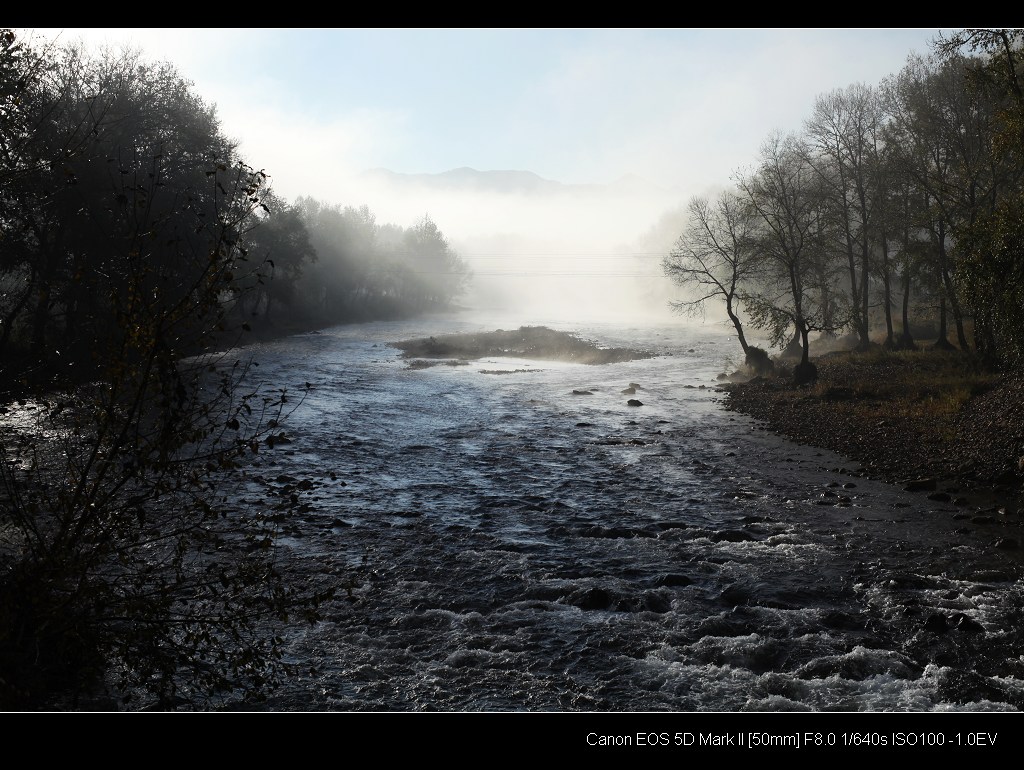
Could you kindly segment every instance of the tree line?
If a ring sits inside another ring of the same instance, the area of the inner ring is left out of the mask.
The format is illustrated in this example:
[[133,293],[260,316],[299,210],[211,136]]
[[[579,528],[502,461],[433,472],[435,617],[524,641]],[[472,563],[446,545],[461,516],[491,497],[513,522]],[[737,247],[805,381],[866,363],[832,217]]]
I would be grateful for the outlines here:
[[1020,78],[1024,30],[970,29],[935,41],[929,56],[910,55],[904,68],[875,86],[856,84],[819,95],[800,132],[769,134],[751,168],[734,171],[730,185],[714,198],[696,197],[688,205],[686,227],[663,264],[665,274],[688,292],[672,306],[683,314],[701,314],[709,302],[722,303],[746,354],[750,348],[744,328],[762,329],[775,347],[800,346],[797,379],[813,379],[815,370],[808,358],[810,335],[849,333],[860,350],[873,345],[877,335],[889,349],[916,348],[915,327],[933,329],[936,346],[970,351],[993,365],[1019,367],[1024,361],[1024,235],[1021,225],[1024,200],[1024,108]]
[[[164,309],[196,292],[201,281],[218,280],[228,323],[310,325],[400,316],[446,307],[466,286],[469,271],[429,216],[409,227],[378,224],[367,208],[342,207],[304,198],[291,203],[273,193],[266,172],[248,164],[222,130],[214,105],[203,100],[170,63],[147,61],[140,52],[122,50],[88,54],[80,45],[31,45],[7,30],[0,35],[0,355],[9,380],[14,359],[84,367],[93,342],[114,332],[127,297],[138,291]],[[211,230],[220,228],[230,254],[211,277],[207,249]],[[181,330],[186,338],[199,330]]]
[[295,576],[275,545],[280,526],[301,502],[299,496],[243,493],[251,465],[287,441],[286,420],[312,387],[307,383],[253,384],[247,358],[236,347],[255,326],[284,328],[405,315],[448,306],[464,287],[469,273],[429,216],[409,227],[378,224],[367,208],[344,208],[305,198],[289,203],[274,195],[267,172],[248,163],[223,131],[214,108],[169,63],[151,62],[134,51],[87,52],[77,45],[36,44],[0,29],[0,393],[0,678],[0,709],[75,708],[205,708],[224,703],[250,703],[292,672],[283,654],[286,636],[296,622],[317,623],[334,593]]

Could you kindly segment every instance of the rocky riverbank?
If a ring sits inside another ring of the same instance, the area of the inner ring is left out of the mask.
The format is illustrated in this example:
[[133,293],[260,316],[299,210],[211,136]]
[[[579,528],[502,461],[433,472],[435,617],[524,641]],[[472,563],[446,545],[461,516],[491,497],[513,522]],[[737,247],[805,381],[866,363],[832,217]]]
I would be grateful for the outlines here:
[[832,450],[860,464],[864,474],[924,491],[943,499],[959,500],[963,505],[987,506],[1013,516],[1024,504],[1024,379],[980,371],[967,357],[931,350],[900,353],[884,352],[830,354],[816,358],[818,380],[799,387],[784,375],[723,384],[726,408],[747,414],[761,421],[766,428],[802,443]]

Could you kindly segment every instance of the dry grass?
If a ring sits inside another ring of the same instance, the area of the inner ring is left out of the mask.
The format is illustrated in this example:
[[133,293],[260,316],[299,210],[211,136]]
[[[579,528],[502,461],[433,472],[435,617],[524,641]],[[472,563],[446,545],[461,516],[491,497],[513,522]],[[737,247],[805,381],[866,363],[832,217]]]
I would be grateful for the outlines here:
[[1024,452],[1024,382],[984,369],[972,356],[924,347],[916,351],[836,352],[817,357],[818,379],[813,385],[797,386],[784,376],[728,388],[727,407],[762,419],[770,429],[801,442],[832,449],[891,479],[932,476],[974,483],[1020,486],[1019,458]]
[[913,414],[923,418],[943,418],[956,413],[973,398],[989,390],[1000,382],[1001,375],[984,369],[971,357],[960,353],[927,349],[912,351],[889,351],[879,349],[866,352],[835,353],[816,360],[819,370],[819,381],[813,386],[815,395],[825,398],[831,388],[844,387],[851,389],[854,401],[891,405],[904,414]]

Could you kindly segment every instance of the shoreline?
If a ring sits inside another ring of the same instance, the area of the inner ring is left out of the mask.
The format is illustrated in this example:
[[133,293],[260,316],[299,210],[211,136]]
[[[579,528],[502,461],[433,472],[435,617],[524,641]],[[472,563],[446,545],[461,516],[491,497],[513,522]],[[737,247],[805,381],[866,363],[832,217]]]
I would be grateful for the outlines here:
[[[827,450],[849,459],[855,475],[872,478],[983,513],[1024,517],[1024,379],[1005,376],[972,397],[955,412],[919,415],[902,409],[896,400],[871,392],[870,380],[893,381],[921,363],[889,354],[871,360],[834,352],[811,356],[819,371],[817,382],[799,387],[783,376],[717,383],[724,409],[754,418],[763,429],[801,445]],[[470,348],[492,348],[495,341],[508,342],[505,337],[538,343],[537,348],[559,347],[570,336],[541,327],[525,327],[515,331],[452,335],[445,343],[477,343]],[[394,343],[406,359],[421,355],[431,358],[454,351],[423,350],[421,347],[442,341],[426,338]],[[246,340],[247,344],[308,332],[308,327],[257,330]],[[928,349],[919,350],[926,369],[935,364]],[[629,351],[625,358],[650,356],[647,351]],[[572,338],[569,347],[589,347],[587,342]],[[622,356],[627,350],[599,351]],[[878,360],[885,361],[881,371],[869,371],[878,367]]]
[[811,356],[820,371],[817,382],[799,387],[785,377],[755,378],[745,382],[719,383],[723,409],[751,417],[764,429],[802,445],[833,451],[859,467],[853,472],[927,495],[931,499],[1002,516],[1019,516],[1024,508],[1024,425],[1024,379],[1003,376],[956,408],[943,411],[911,408],[906,400],[880,396],[864,386],[865,365],[848,356]]

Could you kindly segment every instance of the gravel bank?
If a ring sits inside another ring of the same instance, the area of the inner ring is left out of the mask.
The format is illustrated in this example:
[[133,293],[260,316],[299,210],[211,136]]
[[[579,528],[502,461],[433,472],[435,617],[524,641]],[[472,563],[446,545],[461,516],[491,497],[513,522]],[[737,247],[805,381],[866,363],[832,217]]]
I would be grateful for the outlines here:
[[927,378],[928,372],[919,370],[922,363],[883,355],[866,361],[840,355],[814,358],[819,374],[817,383],[796,387],[787,377],[756,378],[748,382],[723,384],[725,408],[752,416],[769,429],[801,443],[832,450],[863,466],[863,474],[938,494],[961,496],[966,503],[990,505],[1013,515],[1024,505],[1021,462],[1024,451],[1024,378],[993,377],[952,404],[941,401],[950,397],[939,393],[931,399],[926,386],[900,395],[897,383]]

